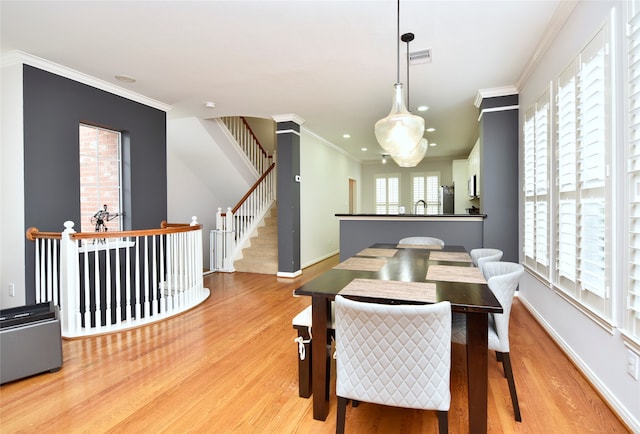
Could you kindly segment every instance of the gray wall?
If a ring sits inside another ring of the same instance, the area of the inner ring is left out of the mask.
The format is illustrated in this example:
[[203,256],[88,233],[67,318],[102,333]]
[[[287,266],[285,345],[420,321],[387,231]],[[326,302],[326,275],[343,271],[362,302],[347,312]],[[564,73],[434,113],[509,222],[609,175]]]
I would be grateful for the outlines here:
[[[503,261],[519,262],[518,234],[519,236],[518,216],[518,109],[508,109],[507,110],[484,112],[480,121],[480,164],[482,176],[480,176],[480,201],[481,213],[487,215],[484,224],[484,247],[497,248],[503,250]],[[518,95],[506,96],[482,100],[481,109],[500,107],[504,108],[518,104]]]
[[[123,132],[123,155],[125,198],[124,210],[126,214],[124,229],[142,229],[157,228],[167,215],[166,128],[166,113],[162,111],[24,64],[23,71],[25,228],[36,227],[42,231],[62,232],[65,220],[75,221],[78,231],[80,214],[79,165],[79,122],[117,130]],[[34,281],[34,244],[27,240],[25,244],[26,300],[27,304],[35,302]]]
[[278,273],[295,274],[301,270],[300,251],[300,183],[295,178],[300,175],[300,125],[292,121],[277,123],[277,190],[278,212]]

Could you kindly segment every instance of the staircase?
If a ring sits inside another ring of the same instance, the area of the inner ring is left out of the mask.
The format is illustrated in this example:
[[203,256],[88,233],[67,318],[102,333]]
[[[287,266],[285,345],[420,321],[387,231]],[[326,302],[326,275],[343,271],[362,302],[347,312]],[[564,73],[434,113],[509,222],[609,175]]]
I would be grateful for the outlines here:
[[242,257],[234,261],[234,268],[236,272],[246,272],[277,275],[278,267],[278,245],[277,216],[277,205],[275,202],[263,220],[264,226],[259,226],[254,234],[250,239],[248,245],[242,251]]

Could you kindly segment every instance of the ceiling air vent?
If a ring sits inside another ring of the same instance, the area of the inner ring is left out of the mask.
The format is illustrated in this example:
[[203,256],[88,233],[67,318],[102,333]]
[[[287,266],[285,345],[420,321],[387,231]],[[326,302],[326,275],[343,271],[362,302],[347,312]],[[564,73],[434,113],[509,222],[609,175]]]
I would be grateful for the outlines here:
[[409,60],[410,64],[415,65],[413,64],[431,63],[432,59],[432,53],[430,48],[425,50],[417,51],[409,53]]

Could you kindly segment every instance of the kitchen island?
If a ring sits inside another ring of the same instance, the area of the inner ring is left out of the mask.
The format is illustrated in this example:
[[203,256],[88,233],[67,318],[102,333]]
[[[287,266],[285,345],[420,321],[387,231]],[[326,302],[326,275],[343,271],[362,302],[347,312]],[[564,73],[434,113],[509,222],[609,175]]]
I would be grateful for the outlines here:
[[334,214],[340,219],[340,262],[354,255],[363,249],[377,243],[397,243],[402,238],[413,236],[429,236],[442,239],[446,245],[455,245],[464,246],[467,251],[476,248],[483,247],[483,238],[485,214],[447,214],[437,215],[403,214],[388,215],[372,214]]

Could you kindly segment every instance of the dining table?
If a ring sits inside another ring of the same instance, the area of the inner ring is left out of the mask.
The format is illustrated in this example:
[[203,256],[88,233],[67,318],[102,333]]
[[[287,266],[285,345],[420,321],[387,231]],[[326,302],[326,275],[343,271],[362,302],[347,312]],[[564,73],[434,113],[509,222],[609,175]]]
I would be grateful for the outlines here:
[[[311,344],[313,419],[325,421],[329,410],[329,396],[325,386],[328,373],[326,363],[327,324],[331,314],[331,303],[338,293],[365,301],[398,304],[424,303],[446,301],[451,303],[452,312],[466,315],[467,339],[466,351],[467,359],[469,433],[487,433],[488,365],[488,316],[492,313],[503,313],[502,307],[486,283],[479,269],[474,267],[468,254],[463,246],[417,246],[393,244],[375,244],[366,248],[293,291],[295,296],[311,296],[313,337]],[[422,296],[416,297],[412,295],[412,285],[423,289]],[[407,287],[405,292],[395,290],[403,286]],[[366,288],[375,289],[368,294]]]

